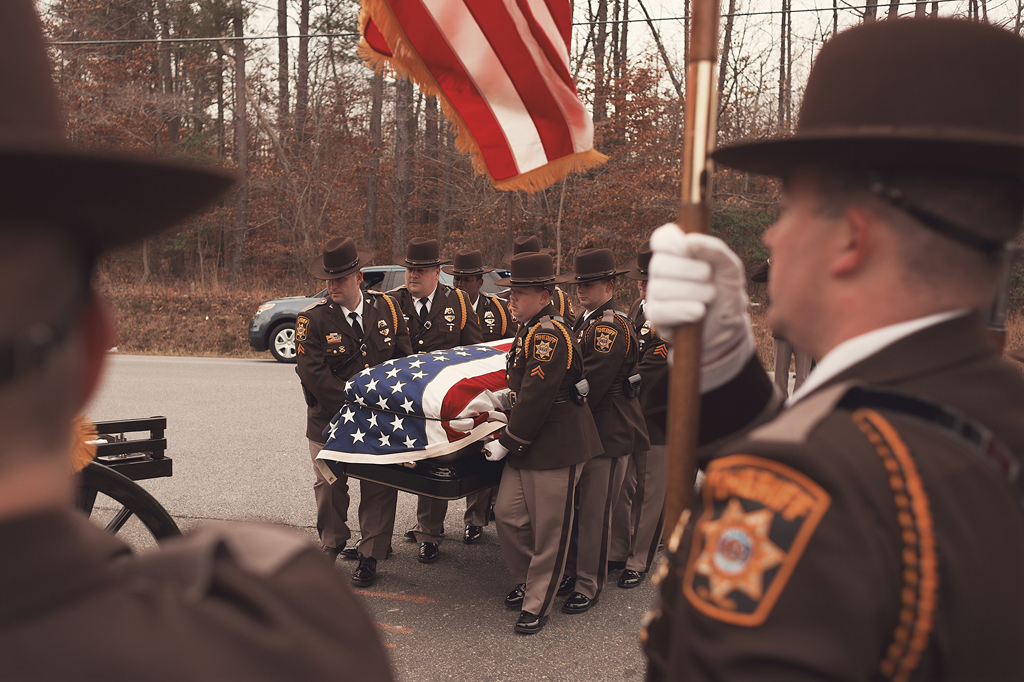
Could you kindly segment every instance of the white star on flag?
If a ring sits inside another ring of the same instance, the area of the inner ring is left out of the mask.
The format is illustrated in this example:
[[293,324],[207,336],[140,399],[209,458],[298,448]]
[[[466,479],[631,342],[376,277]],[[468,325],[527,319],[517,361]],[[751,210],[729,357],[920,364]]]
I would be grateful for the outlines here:
[[379,399],[376,404],[381,408],[379,409],[385,410],[389,409],[387,398],[382,395]]
[[366,405],[364,398],[360,395],[355,396],[355,402],[361,406],[361,407],[365,407]]
[[353,443],[360,442],[360,443],[364,442],[365,433],[358,429],[352,434]]
[[470,353],[465,351],[459,350],[460,351],[455,351],[454,354],[457,355],[464,357],[468,357],[471,355]]
[[391,386],[392,394],[397,393],[401,391],[406,384],[400,381],[395,384]]
[[351,390],[353,386],[353,380],[349,380],[345,382],[344,389],[347,392]]
[[426,377],[428,375],[424,372],[422,371],[418,371],[414,373],[410,376],[414,379],[422,379]]
[[383,364],[389,366],[394,366],[395,362],[395,360],[394,359],[390,359],[382,363]]
[[361,376],[366,376],[370,374],[371,370],[371,368],[365,368],[359,372],[360,377]]
[[339,425],[336,420],[330,423],[330,430],[329,434],[328,439],[333,439],[337,431]]
[[438,354],[440,355],[433,355],[433,360],[436,361],[446,361],[450,358],[442,354]]
[[390,379],[392,379],[396,378],[400,371],[398,368],[393,368],[386,373],[386,377]]
[[415,447],[416,442],[415,438],[414,440],[411,436],[407,437],[404,443],[407,448],[412,449]]
[[354,423],[355,414],[350,408],[346,407],[344,412],[340,415],[344,418],[344,423]]
[[416,359],[409,363],[409,367],[417,369],[425,364],[424,362],[417,357]]
[[391,445],[389,441],[390,437],[389,435],[381,434],[379,440],[381,446],[390,446]]
[[377,389],[378,379],[372,379],[366,383],[366,391],[376,391]]
[[401,405],[402,409],[403,409],[408,413],[412,412],[413,405],[413,401],[407,398]]
[[404,430],[403,425],[403,419],[395,416],[391,424],[393,431]]
[[368,425],[372,427],[379,428],[377,417],[376,413],[372,413],[368,420]]

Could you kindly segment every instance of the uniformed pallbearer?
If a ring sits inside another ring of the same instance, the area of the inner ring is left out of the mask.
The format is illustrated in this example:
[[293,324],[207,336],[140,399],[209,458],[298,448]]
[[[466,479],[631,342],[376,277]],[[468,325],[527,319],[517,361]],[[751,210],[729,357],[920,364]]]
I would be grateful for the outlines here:
[[[516,237],[513,242],[513,251],[502,256],[502,262],[506,265],[510,265],[513,257],[522,253],[543,253],[552,254],[553,250],[549,248],[541,248],[539,238],[533,235]],[[568,321],[575,320],[575,311],[570,296],[562,289],[556,286],[552,299],[552,303],[559,315]]]
[[[455,286],[467,295],[479,321],[484,342],[494,341],[515,336],[518,325],[509,311],[507,302],[497,296],[481,292],[483,275],[495,269],[490,267],[484,267],[480,250],[460,250],[456,254],[452,265],[441,266],[442,271],[453,276]],[[498,491],[496,486],[466,497],[464,543],[471,544],[478,542],[483,535],[483,527],[487,525],[494,494]]]
[[[344,404],[344,384],[360,371],[390,359],[407,355],[411,348],[407,327],[395,300],[388,295],[360,290],[363,278],[360,268],[366,266],[372,257],[370,252],[358,251],[353,240],[348,237],[329,239],[320,255],[309,266],[310,275],[327,282],[328,297],[304,309],[296,319],[297,369],[307,402],[307,435],[316,478],[314,489],[317,505],[317,527],[326,553],[334,558],[350,537],[347,519],[349,501],[347,477],[342,475],[332,485],[326,481],[314,461],[325,442],[324,431]],[[360,562],[353,575],[353,583],[364,588],[376,579],[376,561],[385,559],[390,552],[395,516],[396,489],[361,480],[359,510],[361,541],[355,552]]]
[[763,236],[772,258],[770,325],[820,362],[781,413],[773,404],[770,384],[754,353],[741,262],[720,240],[666,226],[654,233],[648,313],[659,329],[704,317],[701,380],[704,441],[738,432],[770,414],[774,419],[720,448],[709,447],[702,493],[690,521],[670,543],[671,561],[646,641],[651,679],[900,680],[1021,680],[1024,674],[1024,498],[1019,470],[1024,449],[1024,378],[995,353],[982,321],[999,286],[1008,244],[1016,244],[1024,210],[1024,39],[995,26],[950,19],[903,19],[861,25],[828,40],[813,63],[794,136],[720,149],[714,159],[723,165],[783,177],[780,219]]
[[[440,283],[440,266],[448,261],[441,261],[440,246],[438,240],[415,237],[408,242],[406,255],[394,261],[406,268],[405,284],[391,292],[397,300],[408,325],[413,352],[429,352],[480,343],[482,336],[477,316],[470,304],[469,297],[462,291]],[[443,525],[449,502],[419,495],[417,507],[417,524],[405,536],[419,542],[418,560],[423,563],[434,563],[439,557],[439,545],[443,538]]]
[[517,319],[523,320],[508,359],[507,381],[514,401],[508,424],[498,439],[486,445],[488,459],[496,460],[508,455],[495,506],[496,531],[515,587],[504,600],[508,607],[521,609],[514,631],[525,634],[539,633],[547,619],[563,569],[572,523],[575,491],[584,463],[601,453],[600,438],[592,415],[585,402],[582,358],[570,328],[550,303],[556,280],[552,260],[549,254],[529,253],[512,258],[510,276],[497,282],[511,287],[510,306]]
[[563,612],[575,614],[586,612],[596,603],[607,581],[612,511],[617,500],[625,474],[628,457],[635,452],[647,453],[649,442],[639,400],[640,378],[636,371],[639,355],[635,332],[627,316],[613,308],[615,278],[628,271],[616,267],[611,249],[592,248],[579,251],[576,256],[571,280],[576,286],[577,298],[583,308],[572,327],[579,345],[590,390],[588,401],[600,434],[604,454],[587,462],[582,472],[577,493],[578,511],[566,566],[567,577],[560,586],[559,592],[568,595],[562,607]]
[[623,568],[617,584],[626,589],[638,586],[651,567],[661,538],[666,474],[664,416],[666,398],[665,377],[668,367],[669,346],[646,318],[645,310],[648,273],[652,253],[648,242],[643,242],[626,276],[638,282],[641,296],[631,305],[628,316],[636,331],[639,359],[637,370],[641,377],[640,401],[650,442],[650,449],[646,452],[634,452],[627,461],[626,475],[613,515],[609,568]]

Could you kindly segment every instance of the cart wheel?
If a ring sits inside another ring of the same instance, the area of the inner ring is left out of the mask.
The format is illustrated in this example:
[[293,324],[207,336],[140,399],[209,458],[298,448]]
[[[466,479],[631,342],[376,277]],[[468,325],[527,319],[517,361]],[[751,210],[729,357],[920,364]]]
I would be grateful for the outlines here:
[[158,541],[181,534],[175,521],[161,504],[148,492],[132,480],[111,468],[94,461],[81,472],[77,498],[78,508],[92,517],[98,493],[107,497],[122,507],[105,526],[107,531],[117,534],[133,516],[137,517],[153,537]]

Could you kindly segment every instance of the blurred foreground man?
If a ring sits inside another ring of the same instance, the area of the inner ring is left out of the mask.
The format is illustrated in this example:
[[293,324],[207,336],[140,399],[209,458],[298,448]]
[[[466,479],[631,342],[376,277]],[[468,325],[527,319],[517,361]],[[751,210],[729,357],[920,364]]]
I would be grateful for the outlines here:
[[602,453],[599,431],[586,401],[587,389],[580,350],[571,331],[552,304],[555,283],[567,278],[555,276],[550,254],[526,253],[512,258],[510,276],[496,283],[511,287],[510,306],[516,318],[523,321],[508,357],[506,378],[512,393],[512,407],[508,425],[497,439],[486,444],[486,458],[495,462],[507,456],[495,507],[496,532],[515,587],[505,598],[506,607],[521,610],[513,630],[521,634],[535,634],[545,626],[565,562],[573,521],[575,492],[585,463]]
[[[981,315],[994,299],[1007,243],[1016,241],[1024,199],[1024,39],[994,27],[951,19],[878,21],[840,34],[823,47],[810,74],[795,137],[722,148],[714,157],[722,165],[783,177],[782,215],[763,238],[772,255],[770,324],[821,361],[783,411],[772,399],[768,380],[754,357],[740,261],[719,240],[663,227],[654,234],[648,314],[659,327],[704,319],[703,405],[733,397],[734,410],[704,411],[705,481],[691,520],[671,542],[660,598],[645,635],[651,679],[1020,680],[1024,672],[1024,515],[1019,467],[1024,447],[1024,378],[994,353]],[[714,448],[712,438],[748,429],[742,438]]]
[[230,183],[221,173],[78,153],[67,148],[39,24],[31,0],[7,0],[0,4],[0,169],[4,190],[0,213],[0,449],[0,677],[15,680],[336,680],[341,666],[357,680],[391,680],[387,662],[371,621],[328,563],[302,536],[282,529],[252,525],[215,525],[138,558],[129,547],[73,510],[74,483],[71,473],[71,421],[95,391],[113,335],[112,314],[89,287],[96,255],[173,224],[208,203]]

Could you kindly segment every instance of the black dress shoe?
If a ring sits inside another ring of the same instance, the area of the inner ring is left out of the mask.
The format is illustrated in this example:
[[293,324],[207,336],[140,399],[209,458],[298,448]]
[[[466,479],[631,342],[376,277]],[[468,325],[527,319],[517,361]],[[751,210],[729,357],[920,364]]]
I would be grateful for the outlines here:
[[504,601],[505,605],[510,608],[517,608],[521,607],[524,601],[526,584],[522,583],[517,585],[511,592],[509,592]]
[[342,558],[346,560],[357,560],[359,557],[357,546],[349,547],[347,546],[338,553]]
[[404,538],[409,541],[416,542],[416,537],[414,529],[410,529],[404,533]]
[[372,557],[366,557],[360,554],[358,558],[359,563],[352,575],[352,584],[358,587],[370,587],[375,581],[377,576],[376,573],[377,560]]
[[576,577],[564,574],[559,584],[556,594],[558,596],[566,596],[573,593],[576,583]]
[[570,614],[577,614],[586,612],[596,604],[597,599],[592,599],[578,592],[573,592],[566,600],[563,605],[562,612]]
[[547,620],[547,617],[541,617],[526,611],[521,611],[520,615],[514,627],[515,632],[523,634],[535,634],[542,629]]
[[483,528],[480,526],[475,526],[471,525],[466,527],[463,540],[465,544],[474,544],[482,538],[483,532]]
[[418,561],[422,563],[433,563],[437,561],[439,557],[439,547],[437,543],[427,542],[422,542],[419,546],[419,550]]
[[608,561],[608,571],[622,570],[625,569],[626,561]]
[[618,581],[618,587],[628,589],[636,587],[641,583],[645,573],[632,570],[624,570]]

